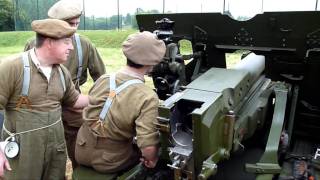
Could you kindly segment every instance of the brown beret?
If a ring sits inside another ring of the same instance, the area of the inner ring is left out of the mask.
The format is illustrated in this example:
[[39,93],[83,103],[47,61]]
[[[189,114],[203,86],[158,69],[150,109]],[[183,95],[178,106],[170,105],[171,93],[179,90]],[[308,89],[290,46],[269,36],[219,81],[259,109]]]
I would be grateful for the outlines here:
[[61,20],[55,19],[44,19],[42,20],[36,20],[31,23],[32,30],[39,34],[40,34],[47,37],[58,39],[72,36],[76,31],[76,28],[72,27],[66,22]]
[[166,48],[165,43],[161,40],[158,39],[156,35],[147,31],[143,31],[145,32],[140,32],[135,34],[129,35],[127,39],[122,45],[122,49],[125,56],[132,61],[137,64],[146,65],[155,65],[162,61],[163,58],[165,54]]
[[48,10],[48,14],[49,18],[53,18],[57,19],[64,20],[70,19],[78,17],[82,14],[82,9],[81,5],[78,1],[72,0],[61,0],[57,2]]

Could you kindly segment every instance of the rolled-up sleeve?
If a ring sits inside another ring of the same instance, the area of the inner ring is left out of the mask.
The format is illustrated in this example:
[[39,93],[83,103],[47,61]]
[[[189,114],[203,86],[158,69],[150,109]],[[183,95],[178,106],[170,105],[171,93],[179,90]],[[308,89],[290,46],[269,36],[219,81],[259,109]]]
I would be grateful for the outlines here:
[[155,145],[159,143],[159,133],[155,125],[156,119],[158,115],[158,105],[159,101],[157,97],[153,96],[152,98],[144,102],[141,112],[139,116],[136,120],[135,122],[136,126],[136,130],[137,144],[139,148],[143,148],[148,146]]
[[75,104],[80,94],[75,88],[75,86],[73,82],[72,81],[71,76],[68,70],[62,65],[60,66],[62,67],[65,77],[66,85],[66,89],[63,100],[63,105],[71,107]]
[[7,61],[0,64],[0,106],[0,110],[3,110],[6,106],[8,102],[10,97],[14,90],[17,82],[17,76],[21,73],[17,72],[18,70],[15,65],[12,61]]

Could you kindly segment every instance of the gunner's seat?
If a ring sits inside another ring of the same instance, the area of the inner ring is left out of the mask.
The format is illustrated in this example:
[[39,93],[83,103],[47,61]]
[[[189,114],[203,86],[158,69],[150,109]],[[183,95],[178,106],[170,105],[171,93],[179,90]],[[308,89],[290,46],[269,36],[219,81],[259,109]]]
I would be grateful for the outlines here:
[[101,173],[94,170],[93,168],[81,165],[74,169],[72,177],[73,180],[89,180],[87,179],[94,180],[124,180],[134,178],[143,168],[142,163],[138,164],[128,171],[125,172],[120,175],[116,173],[110,174],[112,173],[106,174],[108,173]]

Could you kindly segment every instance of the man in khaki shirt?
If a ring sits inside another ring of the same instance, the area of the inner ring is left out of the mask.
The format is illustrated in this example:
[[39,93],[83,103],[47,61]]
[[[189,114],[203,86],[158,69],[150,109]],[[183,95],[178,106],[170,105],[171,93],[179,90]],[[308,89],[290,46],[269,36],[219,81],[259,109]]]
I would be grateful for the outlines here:
[[[150,73],[155,65],[161,61],[165,53],[165,45],[163,41],[157,39],[156,35],[149,32],[144,32],[135,34],[129,36],[127,40],[123,43],[123,52],[127,59],[127,64],[123,69],[119,70],[116,74],[99,78],[89,92],[90,100],[88,107],[84,109],[83,115],[85,122],[81,127],[78,134],[75,155],[77,161],[81,164],[92,167],[99,172],[108,173],[112,173],[126,170],[136,164],[139,160],[143,162],[146,167],[152,168],[156,165],[158,158],[158,153],[159,133],[156,128],[154,123],[158,115],[158,106],[159,100],[155,92],[150,88],[144,84],[144,75]],[[136,138],[136,144],[132,141]]]
[[[67,23],[56,19],[34,20],[31,25],[37,36],[37,42],[36,47],[27,52],[22,53],[19,57],[3,62],[0,66],[0,110],[4,110],[5,120],[2,133],[6,141],[18,144],[19,150],[18,154],[12,154],[12,149],[5,148],[1,150],[0,157],[0,176],[2,176],[4,170],[13,170],[5,172],[5,178],[10,180],[19,179],[17,180],[28,179],[36,180],[45,179],[64,179],[66,158],[64,135],[61,119],[61,104],[75,108],[82,108],[88,105],[88,96],[81,95],[75,88],[67,68],[59,65],[67,61],[70,51],[74,48],[71,42],[71,37],[76,30]],[[3,150],[9,159],[9,164],[4,155]]]
[[[77,90],[80,92],[80,86],[87,81],[87,70],[94,81],[96,81],[99,77],[105,73],[105,67],[101,58],[97,50],[93,44],[86,38],[78,34],[72,35],[72,44],[74,48],[70,53],[67,61],[62,64],[68,69],[70,73]],[[82,116],[82,112],[74,111],[72,109],[63,107],[62,118],[64,126],[66,142],[67,146],[68,154],[72,162],[73,168],[77,166],[76,162],[74,158],[74,152],[75,144],[77,133],[79,129],[83,122]],[[80,17],[82,13],[82,9],[80,3],[76,1],[66,0],[60,0],[55,3],[48,11],[49,18],[59,19],[66,21],[69,25],[73,27],[78,28],[80,21]],[[35,40],[26,43],[25,50],[31,49],[35,44]]]

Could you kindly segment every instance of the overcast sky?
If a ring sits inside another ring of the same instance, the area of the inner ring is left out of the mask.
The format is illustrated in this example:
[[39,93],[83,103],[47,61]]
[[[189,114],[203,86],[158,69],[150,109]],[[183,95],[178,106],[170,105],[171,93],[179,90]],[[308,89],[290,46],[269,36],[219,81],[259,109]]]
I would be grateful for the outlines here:
[[[120,14],[124,15],[128,13],[133,14],[137,8],[141,8],[144,10],[151,10],[156,9],[160,12],[164,11],[163,10],[163,1],[165,2],[165,12],[170,11],[174,13],[193,12],[222,12],[224,1],[225,3],[225,8],[230,10],[234,17],[241,16],[252,16],[263,11],[283,11],[287,10],[292,11],[311,10],[315,10],[317,0],[123,0],[119,0]],[[78,0],[85,3],[85,10],[86,16],[104,17],[108,16],[117,15],[117,0]]]

